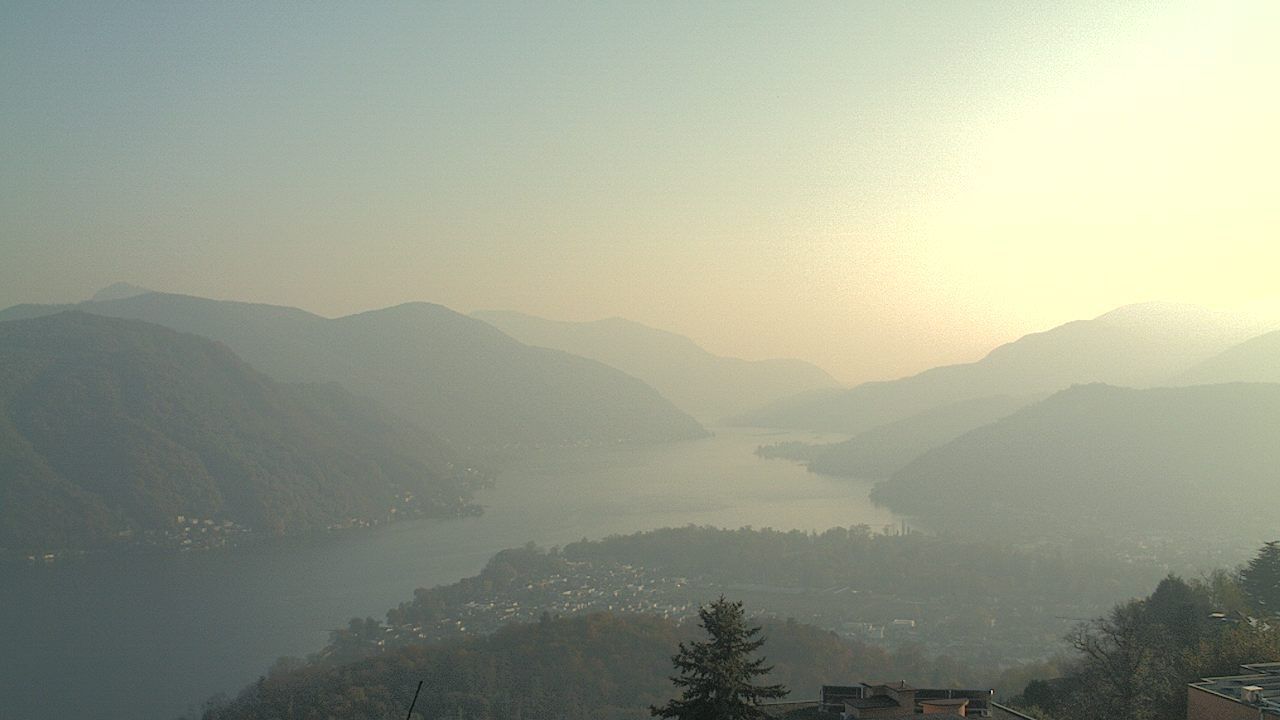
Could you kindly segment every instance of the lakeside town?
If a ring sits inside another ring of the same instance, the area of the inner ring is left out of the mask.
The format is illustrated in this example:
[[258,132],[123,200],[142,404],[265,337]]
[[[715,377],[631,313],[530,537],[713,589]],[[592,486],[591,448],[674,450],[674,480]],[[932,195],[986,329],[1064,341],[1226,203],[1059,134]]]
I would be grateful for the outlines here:
[[319,656],[339,660],[376,654],[396,647],[493,633],[505,625],[600,612],[654,615],[679,622],[696,616],[699,605],[722,595],[744,599],[760,618],[799,621],[828,629],[843,637],[892,648],[917,647],[931,654],[972,657],[999,664],[1039,661],[1061,648],[1062,638],[1074,625],[1105,610],[1104,605],[1041,594],[938,594],[892,593],[843,585],[827,587],[775,586],[698,575],[676,576],[640,564],[593,560],[574,560],[528,547],[499,553],[480,575],[447,586],[416,590],[414,600],[389,611],[386,622],[354,618],[348,626],[331,632],[331,642]]

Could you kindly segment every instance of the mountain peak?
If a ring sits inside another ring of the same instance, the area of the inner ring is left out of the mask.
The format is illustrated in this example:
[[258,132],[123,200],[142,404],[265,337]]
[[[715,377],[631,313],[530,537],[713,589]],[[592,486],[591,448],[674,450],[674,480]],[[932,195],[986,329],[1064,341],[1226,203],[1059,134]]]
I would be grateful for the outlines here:
[[759,403],[818,388],[837,386],[837,381],[815,365],[796,360],[755,361],[715,355],[685,336],[618,316],[586,321],[551,320],[513,311],[479,311],[472,314],[522,343],[554,349],[589,358],[619,369],[650,384],[675,404],[691,414],[711,421],[745,412]]
[[1224,319],[1231,316],[1195,304],[1160,301],[1149,301],[1123,305],[1099,316],[1094,320],[1106,322],[1150,325],[1154,322],[1161,323],[1174,323],[1196,319],[1215,318]]
[[89,299],[94,302],[124,299],[154,292],[150,289],[124,282],[116,282],[100,290]]
[[1125,305],[1097,317],[1095,321],[1115,326],[1138,327],[1184,332],[1190,327],[1198,327],[1201,332],[1216,328],[1219,332],[1236,337],[1237,342],[1275,327],[1275,323],[1252,313],[1224,312],[1189,303],[1152,301]]
[[[412,303],[330,319],[294,308],[154,293],[127,299],[80,305],[91,313],[146,321],[217,340],[270,377],[293,382],[339,382],[358,394],[365,394],[434,434],[468,448],[563,445],[624,442],[653,443],[704,437],[704,429],[641,380],[597,362],[522,344],[492,326],[433,303]],[[21,306],[0,312],[0,320],[52,314],[67,306]]]

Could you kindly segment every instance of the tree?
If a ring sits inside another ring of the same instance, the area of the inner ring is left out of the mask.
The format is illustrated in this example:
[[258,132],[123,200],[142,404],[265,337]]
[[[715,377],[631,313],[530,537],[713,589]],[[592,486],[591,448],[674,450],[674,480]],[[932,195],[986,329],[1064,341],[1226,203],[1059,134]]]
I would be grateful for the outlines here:
[[[1220,572],[1202,581],[1186,582],[1176,576],[1168,575],[1148,598],[1119,604],[1107,616],[1078,627],[1068,638],[1078,655],[1064,667],[1063,677],[1028,683],[1019,702],[1025,710],[1032,705],[1046,708],[1059,717],[1087,717],[1102,720],[1147,720],[1182,717],[1187,706],[1187,683],[1203,677],[1223,676],[1237,671],[1242,664],[1280,656],[1280,635],[1270,623],[1222,622],[1208,620],[1211,610],[1244,601],[1233,573]],[[1252,566],[1258,579],[1266,576],[1267,558],[1280,551],[1280,542],[1265,546]]]
[[1154,716],[1155,698],[1164,690],[1166,657],[1162,655],[1161,634],[1163,628],[1150,622],[1146,612],[1146,601],[1132,600],[1113,608],[1109,615],[1078,627],[1066,638],[1080,655],[1079,673],[1087,681],[1082,685],[1090,690],[1076,697],[1081,706],[1088,704],[1086,715],[1111,720],[1146,720]]
[[1216,568],[1208,573],[1201,581],[1213,609],[1228,614],[1236,613],[1245,614],[1252,612],[1251,603],[1240,584],[1240,571],[1231,571],[1220,568]]
[[1165,630],[1161,633],[1175,647],[1191,647],[1211,628],[1210,615],[1212,608],[1207,589],[1202,585],[1193,586],[1174,574],[1168,574],[1146,601],[1145,622],[1160,624]]
[[1258,611],[1266,615],[1280,614],[1280,541],[1272,541],[1264,544],[1255,558],[1249,561],[1241,576],[1241,586]]
[[678,675],[670,679],[681,691],[681,696],[661,707],[651,706],[651,714],[657,717],[679,720],[758,720],[764,715],[757,707],[762,700],[784,698],[789,692],[783,685],[757,685],[753,682],[757,677],[768,674],[773,668],[765,666],[765,659],[751,657],[764,643],[759,627],[748,627],[745,623],[742,602],[731,602],[721,596],[718,600],[699,609],[700,624],[710,639],[679,644],[679,651],[672,659]]

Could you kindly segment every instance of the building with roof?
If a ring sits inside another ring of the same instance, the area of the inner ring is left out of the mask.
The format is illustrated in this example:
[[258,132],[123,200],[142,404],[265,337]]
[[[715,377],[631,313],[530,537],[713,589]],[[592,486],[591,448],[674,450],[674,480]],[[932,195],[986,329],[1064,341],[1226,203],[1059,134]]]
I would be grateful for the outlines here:
[[930,715],[932,720],[952,720],[956,718],[991,718],[995,720],[1036,720],[1031,717],[994,702],[994,691],[989,689],[916,688],[900,681],[887,683],[861,683],[854,685],[824,685],[816,702],[791,702],[762,705],[761,709],[773,720],[913,720],[921,715]]
[[1280,661],[1242,665],[1245,673],[1238,675],[1206,678],[1188,685],[1187,720],[1280,720]]

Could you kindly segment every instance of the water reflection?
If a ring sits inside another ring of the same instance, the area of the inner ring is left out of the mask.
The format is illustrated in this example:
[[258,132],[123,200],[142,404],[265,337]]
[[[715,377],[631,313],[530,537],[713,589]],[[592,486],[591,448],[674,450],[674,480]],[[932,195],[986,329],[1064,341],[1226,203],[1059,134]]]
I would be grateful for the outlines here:
[[893,515],[868,500],[869,485],[812,475],[791,462],[755,458],[754,446],[789,437],[742,430],[720,430],[714,438],[656,448],[547,453],[503,472],[495,488],[479,498],[487,506],[485,516],[451,521],[419,521],[329,538],[322,542],[159,557],[120,557],[88,563],[5,569],[0,584],[0,636],[6,639],[0,663],[0,693],[6,707],[2,717],[173,718],[216,692],[233,691],[254,679],[280,655],[304,655],[321,647],[329,631],[355,615],[381,617],[387,608],[409,598],[414,588],[451,582],[476,572],[496,550],[533,541],[545,546],[660,527],[698,524],[820,530],[839,525],[867,524],[877,528],[897,522]]

